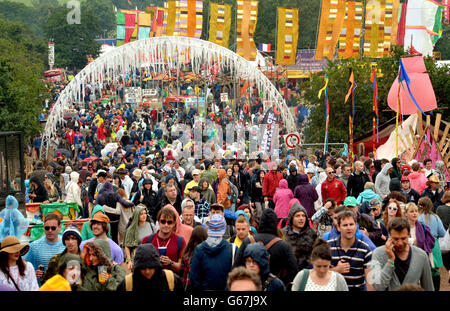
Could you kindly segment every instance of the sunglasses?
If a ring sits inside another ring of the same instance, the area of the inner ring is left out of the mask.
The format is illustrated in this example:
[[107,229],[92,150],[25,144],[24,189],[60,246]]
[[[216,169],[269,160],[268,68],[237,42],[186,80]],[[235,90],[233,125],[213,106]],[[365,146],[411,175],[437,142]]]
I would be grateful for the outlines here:
[[336,172],[332,171],[330,172],[327,173],[329,174],[334,174]]
[[397,207],[389,206],[388,205],[388,209],[397,211],[399,209]]
[[54,231],[58,228],[55,226],[46,226],[44,227],[45,231],[51,231],[49,230]]
[[378,209],[376,208],[371,208],[371,211],[376,211]]
[[377,205],[380,203],[378,202],[371,202],[368,204],[373,205]]
[[167,223],[169,225],[171,225],[175,222],[171,220],[167,220],[163,219],[159,221],[161,224],[165,225]]

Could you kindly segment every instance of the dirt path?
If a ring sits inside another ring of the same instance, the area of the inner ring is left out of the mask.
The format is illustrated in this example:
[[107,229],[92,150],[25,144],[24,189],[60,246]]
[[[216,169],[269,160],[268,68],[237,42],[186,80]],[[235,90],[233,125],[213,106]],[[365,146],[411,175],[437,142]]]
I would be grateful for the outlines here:
[[446,270],[445,267],[441,267],[440,270],[441,278],[441,282],[440,291],[450,291],[449,274]]

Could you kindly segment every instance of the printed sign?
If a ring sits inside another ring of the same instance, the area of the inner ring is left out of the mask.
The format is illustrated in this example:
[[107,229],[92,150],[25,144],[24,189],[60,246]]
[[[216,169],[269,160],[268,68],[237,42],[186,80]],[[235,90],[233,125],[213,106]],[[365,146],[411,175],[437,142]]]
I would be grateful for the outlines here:
[[300,139],[298,135],[294,133],[290,133],[292,134],[288,134],[285,139],[286,145],[287,147],[292,149],[296,147],[300,142]]

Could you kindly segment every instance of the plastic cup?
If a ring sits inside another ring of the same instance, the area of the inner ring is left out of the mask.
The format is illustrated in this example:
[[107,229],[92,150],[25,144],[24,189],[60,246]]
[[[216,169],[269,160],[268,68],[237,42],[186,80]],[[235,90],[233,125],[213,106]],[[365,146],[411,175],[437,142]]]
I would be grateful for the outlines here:
[[98,266],[98,279],[101,284],[104,284],[107,280],[103,278],[102,273],[105,271],[107,271],[107,266],[103,266],[105,265],[101,266]]
[[158,249],[160,256],[166,256],[167,252],[167,247],[159,247]]

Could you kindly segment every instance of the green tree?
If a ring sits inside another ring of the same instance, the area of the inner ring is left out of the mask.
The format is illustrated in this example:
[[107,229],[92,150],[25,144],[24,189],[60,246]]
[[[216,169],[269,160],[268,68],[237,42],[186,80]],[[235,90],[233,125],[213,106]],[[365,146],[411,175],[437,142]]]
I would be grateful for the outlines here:
[[67,67],[71,70],[81,70],[88,63],[87,55],[91,55],[95,58],[99,53],[99,44],[95,41],[96,36],[100,33],[100,29],[97,16],[90,10],[81,6],[81,17],[80,24],[68,24],[67,20],[67,16],[70,10],[63,8],[59,8],[52,10],[51,14],[44,26],[44,31],[46,38],[52,38],[55,43],[55,67]]
[[112,1],[108,0],[85,0],[82,4],[82,10],[88,10],[95,13],[97,17],[99,24],[99,30],[100,32],[96,35],[103,37],[112,30],[115,30],[116,26],[116,14],[114,10],[114,6]]
[[40,123],[37,117],[42,107],[42,103],[45,98],[46,90],[44,84],[41,80],[41,75],[44,69],[43,59],[46,52],[46,47],[44,42],[34,36],[30,28],[24,24],[17,22],[8,21],[1,17],[0,18],[0,65],[0,131],[23,131],[25,138],[31,138],[41,131]]

